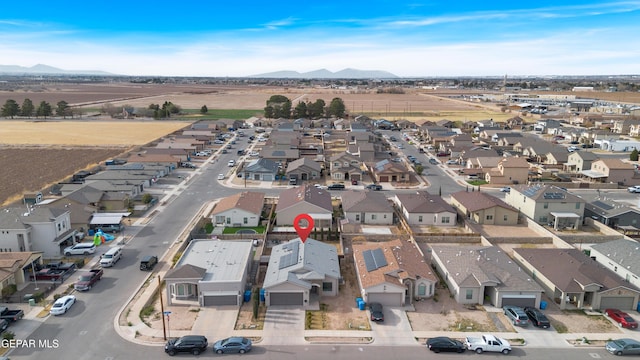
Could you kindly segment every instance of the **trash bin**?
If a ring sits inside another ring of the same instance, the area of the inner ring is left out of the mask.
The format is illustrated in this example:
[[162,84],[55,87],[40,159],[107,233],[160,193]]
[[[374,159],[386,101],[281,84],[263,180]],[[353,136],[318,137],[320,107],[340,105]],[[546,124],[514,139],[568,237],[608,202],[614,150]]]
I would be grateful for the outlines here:
[[245,290],[244,297],[244,302],[249,302],[251,300],[251,296],[252,292],[251,290],[247,290],[246,292]]
[[540,308],[541,310],[545,310],[547,306],[547,302],[545,301],[541,301],[540,304]]
[[265,300],[265,289],[261,289],[259,295],[261,303],[262,302],[266,301]]
[[358,304],[359,311],[360,310],[365,310],[366,304],[365,302],[361,300]]
[[28,300],[29,305],[33,307],[34,306],[36,306],[36,302],[35,299],[32,298]]
[[358,297],[354,300],[356,300],[356,306],[359,306],[359,303],[364,300],[360,297]]

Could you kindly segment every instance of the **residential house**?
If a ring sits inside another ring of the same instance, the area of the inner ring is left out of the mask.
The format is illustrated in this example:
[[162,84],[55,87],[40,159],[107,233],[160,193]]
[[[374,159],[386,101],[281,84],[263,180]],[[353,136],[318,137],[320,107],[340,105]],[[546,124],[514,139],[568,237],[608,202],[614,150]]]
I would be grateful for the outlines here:
[[484,304],[488,303],[498,308],[509,305],[523,307],[528,306],[538,308],[540,304],[544,289],[538,284],[526,273],[503,251],[499,247],[491,246],[461,246],[431,245],[431,262],[446,284],[453,298],[460,304]]
[[21,298],[4,297],[5,293],[4,289],[9,287],[11,285],[15,285],[18,289],[22,288],[25,283],[29,282],[34,270],[38,268],[42,265],[42,253],[38,252],[0,252],[0,293],[2,294],[3,302],[21,302],[25,300]]
[[353,244],[353,253],[360,291],[365,303],[377,302],[385,306],[409,306],[422,299],[429,298],[435,294],[435,289],[438,280],[434,272],[424,258],[421,252],[414,243],[397,239],[389,242],[370,242]]
[[346,153],[342,153],[331,156],[329,165],[330,169],[331,179],[338,181],[346,181],[355,180],[360,181],[362,176],[363,169],[362,168],[363,164],[359,157]]
[[371,167],[371,171],[377,181],[382,183],[389,182],[408,182],[410,179],[410,171],[404,163],[392,162],[387,159],[380,161],[376,163]]
[[582,309],[603,310],[607,308],[617,308],[623,310],[629,310],[636,309],[640,295],[640,290],[578,249],[526,248],[513,248],[514,259],[545,289],[546,295],[559,305],[560,310],[571,309]]
[[73,245],[75,241],[76,229],[71,227],[70,212],[68,208],[50,208],[37,206],[32,208],[6,208],[0,211],[0,248],[5,252],[42,252],[44,258],[57,258],[61,256],[65,247]]
[[640,227],[640,210],[612,200],[604,198],[597,198],[596,200],[586,203],[585,208],[584,216],[595,220],[613,228],[623,228],[628,227],[632,229]]
[[241,171],[246,180],[265,181],[274,181],[279,170],[279,166],[277,162],[269,159],[260,158],[252,161],[243,167]]
[[355,191],[352,190],[341,193],[342,207],[345,216],[350,222],[359,224],[380,225],[391,225],[393,222],[393,208],[383,193],[375,191]]
[[216,205],[210,215],[213,225],[218,224],[235,227],[256,227],[261,225],[260,221],[264,203],[265,193],[259,192],[244,191],[221,199]]
[[584,170],[580,173],[594,181],[606,183],[616,183],[620,185],[627,186],[640,184],[640,178],[636,173],[634,165],[615,158],[604,158],[592,162],[590,170]]
[[286,175],[288,179],[294,178],[301,181],[314,180],[319,179],[321,174],[321,166],[319,163],[308,158],[302,158],[290,162],[287,166]]
[[319,309],[319,303],[324,296],[337,296],[339,289],[339,281],[341,277],[339,261],[336,247],[310,238],[303,243],[299,237],[289,242],[273,246],[263,285],[265,301],[266,306],[285,305],[293,305],[308,308]]
[[494,225],[517,225],[519,211],[498,198],[480,191],[476,192],[461,191],[451,194],[451,205],[457,209],[459,214],[479,224]]
[[511,187],[510,192],[505,195],[505,202],[517,209],[523,214],[537,223],[545,225],[550,224],[557,230],[567,228],[578,229],[582,223],[584,214],[585,200],[580,197],[574,195],[562,188],[550,185],[519,185]]
[[457,214],[456,210],[439,196],[430,194],[425,191],[417,191],[414,193],[401,193],[395,195],[394,200],[405,219],[409,225],[435,226],[450,227],[456,226],[456,220]]
[[613,125],[612,132],[619,134],[628,135],[629,135],[631,128],[631,126],[636,126],[640,125],[640,119],[632,119],[628,118],[626,119],[616,120]]
[[599,141],[597,140],[594,142],[599,145],[600,149],[615,152],[630,152],[634,150],[640,150],[640,141],[634,140],[630,140],[610,138],[611,139],[603,139]]
[[259,158],[270,160],[276,163],[286,164],[291,161],[293,161],[300,158],[300,152],[298,148],[292,149],[281,149],[268,146],[264,146],[259,153]]
[[637,241],[624,239],[617,240],[591,245],[589,256],[603,266],[613,272],[626,281],[637,288],[640,288],[640,262],[636,261],[640,258],[640,245]]
[[567,171],[574,173],[579,173],[585,170],[590,170],[592,162],[599,158],[592,152],[584,151],[574,151],[568,155],[567,161],[564,165],[563,168]]
[[492,184],[520,184],[528,182],[529,164],[525,158],[519,157],[507,157],[500,160],[497,167],[489,170],[485,175],[485,180]]
[[559,150],[561,151],[556,151],[550,152],[545,155],[546,160],[545,158],[544,164],[551,165],[564,165],[568,160],[569,153],[566,151]]
[[513,130],[522,129],[526,124],[526,122],[521,117],[517,116],[506,120],[507,127],[510,129],[515,129]]
[[304,184],[300,186],[284,190],[280,194],[276,210],[276,221],[279,226],[292,226],[296,217],[300,214],[307,214],[312,216],[316,229],[327,228],[332,225],[333,209],[330,193],[309,184]]
[[176,303],[193,303],[199,306],[241,305],[249,276],[251,260],[253,253],[253,245],[251,240],[236,240],[232,241],[216,240],[191,240],[176,265],[165,274],[164,279],[166,286],[166,296],[169,305]]

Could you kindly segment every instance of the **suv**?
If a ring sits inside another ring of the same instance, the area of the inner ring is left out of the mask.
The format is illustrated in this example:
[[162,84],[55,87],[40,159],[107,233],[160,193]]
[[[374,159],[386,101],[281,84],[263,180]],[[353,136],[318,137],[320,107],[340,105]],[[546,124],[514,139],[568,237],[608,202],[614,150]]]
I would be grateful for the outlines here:
[[345,184],[335,183],[330,185],[327,188],[330,190],[344,190],[345,188]]
[[91,242],[85,242],[83,243],[78,243],[72,246],[65,248],[63,252],[65,256],[76,255],[87,255],[95,253],[96,249],[95,243]]
[[508,318],[512,321],[513,325],[522,326],[529,326],[529,319],[527,315],[522,308],[515,306],[510,306],[508,305],[503,307],[504,313]]
[[525,307],[524,310],[531,322],[534,326],[546,329],[550,327],[550,322],[546,316],[539,310],[533,307]]
[[177,353],[191,353],[194,355],[198,355],[201,353],[205,352],[208,346],[208,341],[205,336],[197,335],[188,335],[175,339],[171,339],[166,343],[165,348],[165,352],[171,356],[175,355]]
[[122,249],[119,247],[114,247],[110,249],[101,257],[100,261],[100,265],[103,267],[110,267],[115,265],[120,259],[122,255]]
[[369,304],[370,316],[371,321],[377,321],[382,322],[384,321],[383,306],[379,303],[374,302]]
[[140,270],[147,271],[149,271],[153,269],[158,262],[158,260],[157,256],[147,256],[143,257],[140,263]]
[[634,186],[628,187],[628,192],[633,193],[640,193],[640,185],[638,185]]

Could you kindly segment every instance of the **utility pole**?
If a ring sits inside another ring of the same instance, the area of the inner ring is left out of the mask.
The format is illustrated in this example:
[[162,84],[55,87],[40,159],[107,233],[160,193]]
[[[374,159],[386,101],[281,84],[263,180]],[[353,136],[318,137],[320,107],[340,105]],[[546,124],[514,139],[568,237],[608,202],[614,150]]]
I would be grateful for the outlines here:
[[167,336],[165,323],[165,319],[164,314],[165,316],[164,306],[162,296],[162,292],[161,279],[159,274],[158,276],[158,284],[159,282],[158,288],[160,300],[161,311],[163,315],[162,317],[163,329],[163,337],[165,341],[167,340]]

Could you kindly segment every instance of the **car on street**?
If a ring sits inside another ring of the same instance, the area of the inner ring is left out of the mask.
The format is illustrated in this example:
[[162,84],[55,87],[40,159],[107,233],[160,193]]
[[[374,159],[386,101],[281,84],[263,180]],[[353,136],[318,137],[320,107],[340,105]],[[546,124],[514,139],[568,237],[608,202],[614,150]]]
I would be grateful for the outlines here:
[[158,262],[158,256],[146,255],[141,259],[139,268],[143,271],[149,271],[153,270],[153,269]]
[[208,345],[208,341],[206,337],[201,335],[188,335],[175,339],[171,339],[166,343],[165,348],[165,352],[171,356],[172,356],[178,353],[190,353],[194,355],[198,355],[206,351]]
[[546,329],[550,327],[550,322],[546,316],[539,310],[533,307],[525,307],[524,310],[528,317],[530,321],[534,326]]
[[521,307],[515,306],[507,305],[503,307],[504,313],[507,317],[511,321],[513,325],[522,326],[529,326],[529,319],[527,315]]
[[365,187],[365,188],[371,190],[378,191],[382,190],[382,186],[378,184],[370,184]]
[[217,179],[219,180],[223,180],[225,179],[225,175],[223,173],[219,173],[221,174],[218,174]]
[[501,189],[500,187],[500,192],[504,192],[509,193],[511,189],[510,187],[502,187]]
[[228,162],[228,166],[231,167],[235,166],[235,160],[229,160]]
[[465,351],[466,349],[465,345],[461,341],[442,336],[443,337],[436,337],[428,339],[426,343],[427,348],[432,351],[436,353],[443,352],[454,352],[461,353]]
[[636,185],[634,186],[628,187],[628,192],[631,193],[640,193],[640,185]]
[[627,313],[618,309],[609,308],[604,310],[604,314],[610,318],[614,322],[623,328],[632,329],[638,329],[638,324],[635,319],[634,319]]
[[216,342],[213,347],[213,351],[218,354],[229,353],[238,353],[243,354],[250,351],[252,347],[252,342],[250,339],[243,337],[230,337]]
[[617,355],[640,355],[640,342],[636,340],[627,338],[612,340],[607,342],[605,345],[605,349],[612,354]]
[[433,165],[437,165],[438,164],[438,160],[434,159],[435,158],[430,158],[429,161],[429,163]]
[[67,295],[59,298],[55,301],[50,310],[50,315],[61,315],[66,313],[76,301],[76,297],[73,295]]
[[327,186],[319,184],[315,183],[317,184],[314,184],[314,188],[315,187],[319,189],[327,189]]
[[384,320],[383,307],[380,303],[374,302],[369,304],[370,316],[371,321],[379,322],[383,322]]
[[446,164],[449,165],[457,165],[458,163],[458,161],[456,160],[447,160]]
[[345,184],[335,183],[328,186],[327,189],[332,190],[344,190],[345,188]]

